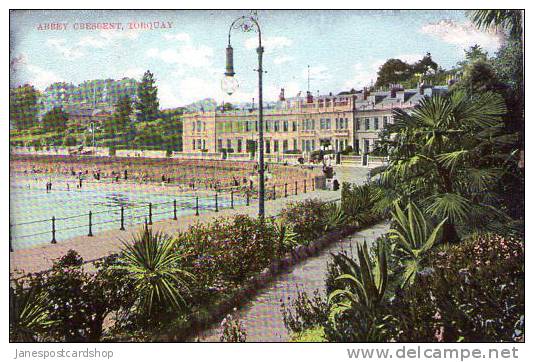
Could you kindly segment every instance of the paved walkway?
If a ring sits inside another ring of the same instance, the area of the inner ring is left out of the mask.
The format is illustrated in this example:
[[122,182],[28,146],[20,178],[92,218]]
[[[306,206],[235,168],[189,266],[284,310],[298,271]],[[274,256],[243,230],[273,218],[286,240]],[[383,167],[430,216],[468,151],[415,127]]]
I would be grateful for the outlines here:
[[[123,241],[129,241],[133,235],[140,232],[142,228],[142,223],[124,231],[116,230],[103,231],[91,237],[81,236],[64,241],[60,241],[56,244],[43,245],[32,248],[17,250],[10,253],[10,271],[38,272],[51,268],[53,261],[64,255],[69,249],[74,249],[87,261],[97,259],[119,251]],[[171,219],[155,222],[153,226],[154,230],[170,233],[186,230],[189,226],[199,222],[206,222],[218,217],[242,214],[257,216],[257,203],[249,206],[240,206],[233,209],[225,209],[218,212],[205,212],[198,216],[191,215],[179,217],[177,221]],[[332,200],[340,198],[340,191],[314,190],[316,191],[304,193],[266,202],[266,216],[272,216],[277,215],[289,201],[297,201],[312,198],[319,198],[323,200]],[[361,183],[367,178],[368,168],[344,167],[335,167],[336,175],[341,182],[346,181]]]
[[[243,307],[235,312],[233,316],[242,322],[247,334],[247,342],[283,342],[288,341],[289,335],[284,325],[281,310],[282,299],[287,305],[289,301],[294,301],[297,297],[299,290],[305,292],[312,297],[315,290],[319,290],[324,296],[325,282],[327,270],[327,263],[330,258],[330,254],[345,250],[351,255],[356,255],[356,245],[365,241],[372,241],[389,230],[389,224],[384,222],[357,232],[335,243],[331,244],[314,256],[307,259],[288,270],[284,273],[279,275],[273,280],[250,301]],[[197,336],[200,341],[213,342],[218,342],[222,331],[220,324],[216,324]]]

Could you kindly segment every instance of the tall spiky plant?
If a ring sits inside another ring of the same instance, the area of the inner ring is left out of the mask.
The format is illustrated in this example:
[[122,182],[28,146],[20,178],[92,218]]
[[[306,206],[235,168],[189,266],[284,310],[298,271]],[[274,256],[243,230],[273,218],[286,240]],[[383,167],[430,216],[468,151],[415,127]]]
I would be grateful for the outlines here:
[[346,282],[346,287],[342,289],[337,289],[331,292],[328,297],[329,311],[329,321],[336,329],[337,323],[337,318],[346,313],[358,314],[361,319],[358,323],[361,323],[353,329],[358,333],[355,337],[359,341],[367,341],[376,340],[381,333],[382,323],[378,311],[384,297],[388,284],[388,273],[387,254],[383,240],[378,240],[377,251],[375,258],[371,259],[366,242],[357,245],[358,264],[345,255],[339,254],[345,260],[345,264],[349,266],[350,272],[337,277],[336,280]]
[[389,232],[389,238],[393,240],[396,244],[397,248],[402,254],[404,273],[401,284],[402,289],[408,284],[413,284],[417,272],[421,270],[424,259],[428,251],[434,246],[446,220],[444,219],[432,230],[426,219],[420,209],[414,204],[409,202],[404,212],[396,202],[392,214],[393,227]]
[[14,342],[33,342],[38,341],[40,334],[47,330],[54,322],[50,320],[47,308],[47,294],[36,286],[32,286],[26,289],[21,284],[14,287],[10,287],[10,308],[9,319],[10,340]]
[[176,310],[182,310],[187,306],[183,293],[190,293],[189,283],[194,279],[193,275],[180,267],[181,254],[175,250],[175,240],[160,232],[153,232],[151,228],[145,227],[142,232],[135,236],[132,243],[123,242],[122,263],[117,268],[125,270],[135,289],[137,295],[139,311],[145,313],[147,317],[152,317],[156,307],[162,307],[169,306]]

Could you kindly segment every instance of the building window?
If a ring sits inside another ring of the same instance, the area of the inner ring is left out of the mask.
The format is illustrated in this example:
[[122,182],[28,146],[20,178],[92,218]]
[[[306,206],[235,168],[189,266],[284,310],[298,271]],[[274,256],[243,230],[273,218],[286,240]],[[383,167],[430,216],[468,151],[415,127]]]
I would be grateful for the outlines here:
[[355,151],[358,155],[359,153],[359,140],[357,139],[355,140],[354,141],[354,153]]
[[239,139],[237,141],[237,152],[240,153],[242,152],[242,141],[243,140]]
[[327,130],[331,129],[331,119],[326,119],[326,129],[329,129]]
[[250,130],[250,126],[248,121],[245,121],[245,132],[249,132]]
[[288,140],[283,140],[283,152],[286,152],[288,149]]
[[388,118],[387,116],[383,116],[383,126],[386,126],[388,123]]
[[267,140],[265,142],[265,152],[270,154],[271,153],[270,150],[270,142],[271,141]]
[[280,126],[279,128],[280,124],[279,121],[274,121],[274,132],[279,132],[280,130]]
[[294,121],[292,123],[292,131],[295,132],[297,131],[297,123],[298,122]]
[[324,119],[321,118],[320,121],[320,128],[321,130],[325,128],[325,124]]
[[293,139],[293,150],[297,150],[298,148],[298,144],[297,139]]
[[356,130],[360,130],[360,119],[358,118],[356,118],[355,123]]
[[223,141],[222,139],[218,139],[218,150],[220,151],[223,147]]
[[376,117],[374,119],[374,126],[375,130],[378,130],[379,128],[379,119],[380,118]]
[[370,122],[369,118],[365,118],[365,130],[369,130],[370,128]]
[[201,139],[197,139],[197,148],[200,149],[201,149],[202,144],[201,143]]
[[232,147],[232,141],[231,139],[227,139],[227,150],[231,149]]
[[315,150],[315,140],[312,140],[311,143],[311,149],[312,151]]
[[279,150],[279,142],[278,140],[274,140],[274,151],[276,154]]
[[206,148],[205,138],[204,140],[203,138],[202,143],[202,149],[205,150]]
[[196,122],[193,122],[192,125],[193,132],[195,132],[196,126]]
[[196,148],[195,149],[196,143],[195,145],[195,141],[193,138],[192,143],[192,149],[195,150]]
[[283,132],[288,132],[289,128],[289,126],[288,121],[283,121]]

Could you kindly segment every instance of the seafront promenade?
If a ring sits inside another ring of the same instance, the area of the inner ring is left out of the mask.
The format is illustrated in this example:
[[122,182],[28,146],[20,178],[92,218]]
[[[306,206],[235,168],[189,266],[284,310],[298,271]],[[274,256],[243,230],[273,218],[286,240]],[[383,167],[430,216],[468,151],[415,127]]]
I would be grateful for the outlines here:
[[[58,259],[71,249],[75,250],[82,256],[85,261],[91,261],[118,252],[121,248],[123,242],[129,242],[135,234],[142,230],[143,223],[129,227],[125,231],[117,230],[110,230],[97,233],[92,236],[79,236],[64,241],[60,241],[56,244],[47,244],[31,248],[16,250],[10,253],[10,272],[38,272],[48,270],[52,265],[54,260]],[[208,222],[216,218],[241,214],[257,216],[257,203],[252,203],[248,206],[237,206],[233,209],[223,209],[218,212],[210,211],[201,212],[199,216],[191,215],[179,216],[177,220],[170,219],[154,222],[152,228],[156,231],[160,231],[171,234],[178,231],[184,231],[190,226],[196,223]],[[283,209],[288,202],[297,201],[313,198],[324,200],[335,200],[340,198],[340,191],[315,190],[306,192],[266,202],[266,216],[275,216]],[[356,182],[366,178],[368,168],[336,167],[335,171],[340,182],[347,181]]]

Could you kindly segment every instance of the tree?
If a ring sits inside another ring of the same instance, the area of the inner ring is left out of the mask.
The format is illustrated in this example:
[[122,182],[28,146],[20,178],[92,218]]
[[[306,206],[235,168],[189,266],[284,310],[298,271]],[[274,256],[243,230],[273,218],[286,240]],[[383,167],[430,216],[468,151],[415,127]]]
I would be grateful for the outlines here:
[[499,28],[508,31],[511,38],[517,40],[521,39],[523,35],[523,10],[475,10],[468,13],[473,23],[478,27],[482,29]]
[[424,208],[425,212],[439,221],[447,219],[443,226],[442,242],[455,242],[459,240],[458,226],[467,233],[478,228],[490,227],[494,220],[502,221],[505,216],[493,204],[495,185],[502,172],[502,157],[507,155],[500,152],[499,141],[506,140],[502,122],[502,117],[507,110],[501,96],[493,93],[486,93],[468,97],[464,91],[455,91],[445,96],[435,96],[425,99],[409,113],[399,109],[394,111],[395,123],[387,126],[382,138],[381,147],[386,147],[391,160],[386,169],[380,171],[380,182],[382,186],[394,191],[390,197],[399,199],[406,203],[410,200]]
[[60,107],[55,107],[46,113],[43,118],[42,123],[43,128],[48,131],[63,132],[67,129],[67,122],[70,116]]
[[144,74],[142,80],[138,86],[137,93],[137,97],[136,108],[139,113],[138,116],[138,121],[144,122],[149,121],[155,120],[158,116],[159,112],[159,102],[157,94],[157,87],[155,83],[154,75],[148,69]]
[[412,73],[419,73],[424,75],[431,71],[431,70],[435,73],[438,69],[438,64],[433,61],[430,53],[427,53],[422,59],[416,62],[412,65]]
[[378,87],[383,86],[387,86],[392,83],[399,83],[408,79],[409,79],[412,74],[411,68],[409,64],[399,59],[389,59],[379,68],[377,80],[375,85]]
[[37,121],[37,110],[38,112],[37,101],[40,93],[31,85],[25,84],[25,85],[10,89],[10,120],[15,128],[19,130],[31,128],[36,125]]
[[104,123],[104,130],[107,135],[112,137],[116,137],[118,135],[123,135],[129,133],[131,130],[131,123],[130,116],[132,112],[132,104],[131,99],[127,96],[125,96],[120,98],[115,107],[115,110],[113,116],[107,119]]

